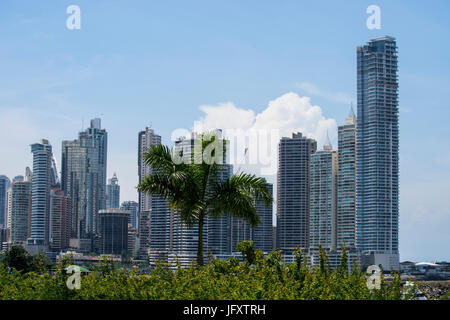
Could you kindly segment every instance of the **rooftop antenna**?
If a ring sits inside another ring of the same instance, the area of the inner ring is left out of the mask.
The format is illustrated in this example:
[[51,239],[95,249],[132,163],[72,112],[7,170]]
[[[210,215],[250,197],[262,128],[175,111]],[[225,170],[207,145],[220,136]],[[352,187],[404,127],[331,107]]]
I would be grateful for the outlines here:
[[82,117],[82,126],[81,131],[84,131],[84,117]]

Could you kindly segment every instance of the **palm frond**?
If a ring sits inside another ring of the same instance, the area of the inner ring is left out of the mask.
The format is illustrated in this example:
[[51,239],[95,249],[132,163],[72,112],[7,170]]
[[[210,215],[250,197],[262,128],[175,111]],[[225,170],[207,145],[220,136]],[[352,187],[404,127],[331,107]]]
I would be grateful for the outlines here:
[[154,145],[143,155],[144,163],[151,167],[153,171],[165,172],[166,173],[178,171],[185,171],[188,165],[181,161],[174,161],[174,159],[179,160],[168,146],[160,145]]
[[241,218],[254,227],[261,221],[255,209],[255,199],[262,199],[266,205],[270,205],[273,200],[267,189],[267,182],[263,179],[252,175],[241,173],[242,174],[232,176],[231,178],[222,182],[217,182],[213,188],[208,201],[209,215],[214,216],[221,216],[229,214]]

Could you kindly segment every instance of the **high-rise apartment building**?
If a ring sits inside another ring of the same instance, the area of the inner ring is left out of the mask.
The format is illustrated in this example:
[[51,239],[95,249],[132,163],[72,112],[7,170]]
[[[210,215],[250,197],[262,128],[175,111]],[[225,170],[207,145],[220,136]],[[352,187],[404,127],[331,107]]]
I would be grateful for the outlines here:
[[8,177],[4,175],[0,175],[0,227],[7,225],[6,224],[6,220],[7,196],[7,192],[10,185],[10,181]]
[[98,219],[97,215],[99,210],[106,208],[106,180],[107,158],[107,133],[105,129],[101,129],[101,119],[92,119],[89,128],[79,133],[78,139],[71,141],[62,141],[62,169],[61,186],[66,196],[70,197],[72,205],[71,212],[71,237],[81,239],[93,239],[94,234],[97,232]]
[[27,176],[21,181],[17,179],[11,183],[10,187],[7,192],[7,210],[6,227],[9,231],[8,242],[18,244],[25,244],[30,235],[30,230],[32,206],[32,178],[31,171],[27,167]]
[[278,184],[277,199],[277,248],[281,249],[285,254],[290,254],[297,245],[306,250],[309,245],[309,191],[310,183],[309,178],[310,158],[311,154],[315,153],[317,148],[317,144],[315,140],[303,137],[301,133],[293,133],[292,138],[283,137],[280,141],[279,146],[279,158],[277,180]]
[[352,107],[344,124],[338,126],[338,189],[337,212],[337,245],[339,249],[344,246],[348,248],[355,248],[356,240],[356,119]]
[[[205,256],[210,252],[214,255],[225,255],[230,254],[232,250],[231,243],[231,223],[232,217],[230,215],[221,217],[206,217],[204,222],[203,233],[203,244]],[[173,249],[178,254],[182,256],[196,258],[198,240],[198,226],[194,225],[192,228],[188,228],[179,218],[175,212],[174,218],[175,222],[174,225]],[[201,140],[202,136],[195,133],[192,133],[190,138],[180,138],[175,143],[175,153],[182,155],[183,161],[190,163],[198,161],[198,156],[202,156],[201,152],[197,155],[195,150],[201,150]],[[216,177],[214,178],[216,182],[227,180],[233,175],[233,167],[228,162],[227,152],[222,152],[223,159]],[[221,146],[226,147],[230,142],[222,137],[222,131],[218,128],[214,133],[220,144],[216,146]]]
[[356,191],[357,195],[356,216],[356,245],[358,249],[372,257],[369,263],[380,264],[387,270],[399,268],[398,241],[399,201],[399,145],[398,106],[397,47],[395,37],[383,36],[370,40],[366,45],[357,47],[357,132],[356,136],[357,174]]
[[[253,228],[251,228],[249,224],[241,219],[236,217],[231,217],[231,246],[232,252],[235,252],[237,243],[244,240],[250,240],[254,242],[254,248],[266,252],[270,252],[274,249],[273,242],[273,235],[274,231],[273,222],[273,204],[268,206],[260,199],[255,198],[255,206],[257,213],[260,218],[260,224]],[[267,187],[270,194],[273,195],[273,185],[268,183]]]
[[333,251],[336,251],[337,231],[337,176],[338,166],[337,151],[332,150],[332,146],[327,135],[327,140],[322,150],[311,155],[310,162],[310,197],[309,220],[309,248],[312,250],[318,249],[319,245],[323,248]]
[[[165,219],[168,210],[166,202],[164,199],[158,197],[154,197],[146,193],[139,191],[139,226],[138,230],[139,236],[139,254],[140,258],[146,258],[148,255],[148,251],[150,248],[151,232],[150,234],[151,219],[160,220],[156,218],[160,215]],[[152,147],[161,144],[161,136],[156,134],[153,129],[147,127],[142,131],[138,133],[138,174],[139,184],[144,180],[146,176],[152,173],[152,168],[145,163],[144,156]],[[154,246],[158,246],[158,239],[154,238]],[[164,238],[165,234],[158,235]],[[155,229],[160,227],[154,225]],[[157,237],[154,233],[153,236]],[[165,241],[163,238],[161,241]],[[152,215],[152,210],[154,214]]]
[[[204,247],[214,255],[223,255],[230,254],[232,250],[231,241],[230,243],[231,233],[231,215],[220,217],[214,217],[208,216],[206,219],[207,245]],[[233,172],[233,166],[225,162],[225,163],[221,165],[216,179],[217,182],[224,181],[228,179],[232,176]],[[197,243],[197,240],[194,242]]]
[[242,219],[241,219],[237,217],[231,217],[231,235],[230,239],[231,245],[231,249],[233,253],[237,251],[236,247],[239,242],[248,240],[252,240],[252,236],[251,229],[252,229],[248,223]]
[[119,186],[117,177],[116,173],[114,173],[112,178],[111,179],[110,178],[106,187],[106,198],[107,208],[119,208],[120,206],[120,186]]
[[135,257],[137,252],[136,251],[137,245],[136,247],[138,237],[137,236],[137,229],[135,228],[130,224],[128,224],[128,245],[127,250],[131,257]]
[[31,231],[30,238],[28,242],[30,244],[46,246],[48,245],[49,237],[49,222],[50,200],[50,188],[56,186],[58,179],[56,167],[52,151],[52,147],[48,141],[49,140],[42,139],[40,143],[31,144],[31,151],[33,155],[32,200],[31,227]]
[[70,237],[71,201],[69,197],[65,196],[63,191],[58,188],[52,188],[50,191],[50,206],[49,229],[50,234],[49,239],[49,249],[54,252],[58,252],[69,247]]

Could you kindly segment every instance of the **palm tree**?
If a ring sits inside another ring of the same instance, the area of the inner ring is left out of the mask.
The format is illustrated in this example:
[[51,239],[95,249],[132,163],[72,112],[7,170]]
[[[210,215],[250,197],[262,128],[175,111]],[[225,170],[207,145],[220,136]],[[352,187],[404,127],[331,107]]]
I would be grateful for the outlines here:
[[225,166],[218,161],[198,161],[198,156],[203,157],[205,152],[213,157],[217,155],[223,159],[222,154],[225,150],[225,146],[221,143],[221,149],[211,149],[211,145],[215,142],[220,141],[215,134],[207,133],[199,137],[201,144],[196,145],[201,147],[201,152],[195,152],[186,156],[181,153],[175,153],[166,146],[160,145],[153,146],[144,156],[144,162],[152,168],[152,173],[145,177],[138,187],[140,191],[166,199],[172,210],[176,211],[183,222],[189,227],[198,226],[198,236],[197,261],[198,265],[203,265],[203,227],[206,216],[217,218],[231,214],[246,221],[254,228],[260,221],[254,205],[255,199],[260,199],[268,206],[272,203],[273,199],[267,188],[266,180],[257,176],[244,173],[234,175],[227,179],[219,179],[218,176]]

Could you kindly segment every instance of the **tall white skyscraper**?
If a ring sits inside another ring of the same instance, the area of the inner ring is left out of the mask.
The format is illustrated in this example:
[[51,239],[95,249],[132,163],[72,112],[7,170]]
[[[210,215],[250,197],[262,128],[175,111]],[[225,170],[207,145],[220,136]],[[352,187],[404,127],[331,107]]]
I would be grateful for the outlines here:
[[57,171],[55,166],[55,162],[53,157],[52,148],[48,140],[42,139],[40,143],[31,144],[31,151],[33,156],[32,200],[31,227],[30,240],[29,238],[28,244],[40,245],[47,246],[49,241],[49,226],[50,204],[50,188],[57,185],[58,180]]

